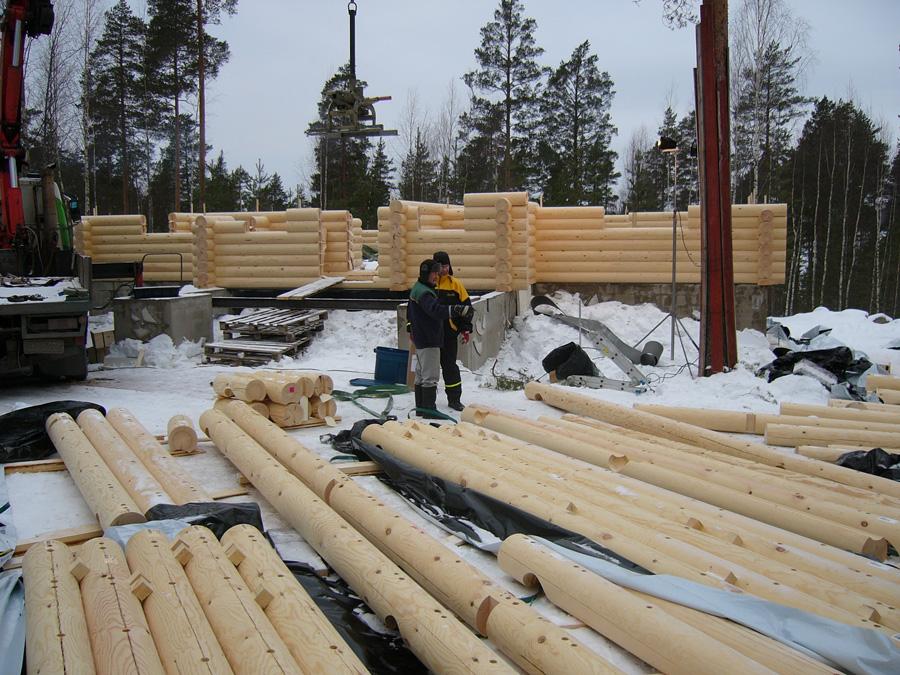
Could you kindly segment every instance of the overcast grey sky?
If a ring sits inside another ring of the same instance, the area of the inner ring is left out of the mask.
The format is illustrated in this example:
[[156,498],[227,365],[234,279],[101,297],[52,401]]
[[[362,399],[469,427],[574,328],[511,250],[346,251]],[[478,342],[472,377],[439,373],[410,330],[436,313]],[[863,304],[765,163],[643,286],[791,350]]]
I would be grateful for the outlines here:
[[[312,169],[311,142],[303,133],[315,114],[321,86],[349,56],[347,1],[343,0],[240,0],[238,13],[210,31],[230,42],[231,58],[209,87],[207,139],[233,169],[239,164],[250,170],[260,158],[269,172],[277,171],[288,185],[305,184]],[[669,99],[681,115],[693,107],[692,69],[696,61],[694,28],[670,29],[663,24],[660,0],[524,0],[526,13],[537,21],[536,42],[546,50],[541,63],[555,67],[587,38],[603,69],[609,72],[616,86],[611,116],[619,131],[612,144],[621,155],[633,131],[644,124],[653,134]],[[367,95],[392,95],[394,100],[375,104],[379,122],[392,129],[400,122],[408,92],[415,91],[421,107],[435,117],[453,80],[463,101],[469,96],[460,76],[475,67],[474,50],[480,39],[479,28],[491,19],[498,2],[489,0],[358,0],[357,29],[357,74],[369,83]],[[807,96],[847,97],[851,88],[856,101],[887,126],[892,144],[897,141],[900,106],[900,0],[786,0],[793,14],[806,20],[810,27],[809,44],[815,58],[803,87]],[[402,142],[389,138],[389,151],[401,153]],[[732,0],[729,12],[736,13],[740,3]]]

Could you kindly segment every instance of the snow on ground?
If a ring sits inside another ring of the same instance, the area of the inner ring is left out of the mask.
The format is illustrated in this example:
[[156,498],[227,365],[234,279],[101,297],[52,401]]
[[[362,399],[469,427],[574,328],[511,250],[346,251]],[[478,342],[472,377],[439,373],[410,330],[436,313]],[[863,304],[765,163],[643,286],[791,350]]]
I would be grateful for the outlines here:
[[[658,367],[641,367],[651,383],[651,391],[638,396],[619,391],[582,389],[579,393],[629,405],[636,401],[763,412],[774,411],[783,400],[823,404],[829,393],[813,378],[789,375],[770,383],[754,375],[758,368],[774,359],[765,336],[756,330],[739,331],[739,365],[731,372],[697,380],[685,368],[686,360],[696,364],[697,350],[688,339],[676,340],[674,360],[669,357],[670,322],[665,312],[653,305],[627,306],[614,301],[581,305],[580,296],[560,293],[553,298],[568,314],[602,321],[626,343],[637,344],[653,338],[665,347]],[[145,344],[127,340],[115,346],[109,363],[132,364],[141,353],[142,367],[93,367],[86,382],[53,384],[28,382],[0,388],[0,414],[22,407],[65,398],[90,401],[109,407],[126,407],[136,414],[151,433],[164,434],[168,419],[175,414],[187,414],[196,421],[214,400],[210,384],[216,373],[235,370],[226,366],[202,364],[200,344],[174,345],[165,335]],[[531,417],[560,416],[561,412],[525,398],[523,391],[498,387],[545,377],[540,362],[551,350],[568,342],[579,342],[578,330],[529,311],[513,321],[499,354],[475,372],[463,371],[463,402],[483,404]],[[325,326],[301,355],[270,364],[269,368],[327,371],[333,378],[337,389],[352,390],[349,379],[373,376],[376,346],[397,347],[396,314],[384,311],[330,311]],[[14,520],[21,540],[57,530],[91,523],[92,517],[67,473],[9,473],[7,480]],[[878,324],[860,310],[833,312],[820,308],[811,313],[778,319],[796,336],[819,324],[833,329],[828,341],[840,340],[880,363],[893,362],[900,371],[900,353],[885,346],[900,338],[900,319]],[[525,594],[525,590],[501,572],[490,556],[460,542],[428,522],[376,478],[359,478],[363,485],[514,593]],[[209,442],[201,444],[202,453],[177,460],[212,492],[236,487],[239,475]],[[587,628],[575,632],[601,653],[614,652],[616,662],[631,673],[646,670]],[[294,436],[314,451],[331,458],[335,452],[318,437],[338,430],[320,427],[293,431]],[[231,499],[259,501],[267,529],[291,530],[251,487],[248,495]],[[582,335],[581,343],[605,376],[621,378],[625,376]],[[340,429],[369,416],[349,403],[339,403]],[[392,413],[404,420],[413,406],[413,395],[396,396]],[[544,601],[536,606],[552,620],[564,624],[567,618]],[[700,337],[698,321],[682,319],[683,326],[695,341]],[[373,410],[382,410],[386,399],[362,401]],[[92,325],[108,327],[108,318],[92,319]],[[446,411],[446,401],[441,390],[437,403]],[[310,564],[315,556],[307,548]]]

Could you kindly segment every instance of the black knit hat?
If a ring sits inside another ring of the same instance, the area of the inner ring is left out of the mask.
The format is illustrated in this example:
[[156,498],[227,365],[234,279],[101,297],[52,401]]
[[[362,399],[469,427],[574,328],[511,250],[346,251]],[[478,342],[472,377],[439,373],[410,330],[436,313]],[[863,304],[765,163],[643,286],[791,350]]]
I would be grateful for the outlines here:
[[449,273],[452,277],[453,273],[453,270],[448,253],[444,251],[438,251],[433,254],[433,260],[440,264],[449,266]]
[[425,284],[428,284],[429,276],[432,271],[440,273],[440,263],[438,263],[433,259],[427,259],[420,262],[418,281]]

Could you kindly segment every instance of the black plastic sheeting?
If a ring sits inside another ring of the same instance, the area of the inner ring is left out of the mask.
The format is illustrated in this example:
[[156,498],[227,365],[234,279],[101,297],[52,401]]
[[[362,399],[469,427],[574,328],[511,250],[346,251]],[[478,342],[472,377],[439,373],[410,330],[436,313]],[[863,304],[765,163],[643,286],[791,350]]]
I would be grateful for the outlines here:
[[788,351],[778,356],[775,360],[759,369],[758,375],[766,374],[768,382],[792,373],[795,364],[803,360],[807,360],[827,370],[836,376],[839,382],[844,382],[851,378],[858,377],[872,367],[872,363],[864,358],[855,359],[852,351],[849,347],[842,346],[828,349],[805,351]]
[[387,475],[380,479],[422,511],[451,531],[455,532],[473,544],[485,543],[472,525],[488,531],[501,540],[518,533],[543,537],[559,545],[597,557],[636,573],[651,574],[648,570],[581,535],[560,527],[527,512],[471,489],[441,479],[397,459],[377,446],[366,443],[360,437],[364,428],[378,420],[364,420],[354,424],[350,432],[349,448],[340,433],[336,438],[336,449],[351,452],[360,458],[376,461]]
[[892,454],[880,448],[876,448],[866,451],[853,451],[842,455],[835,463],[840,466],[894,480],[900,482],[900,454]]
[[193,525],[203,526],[208,528],[220,539],[228,529],[236,525],[245,524],[251,525],[260,531],[264,532],[260,509],[257,503],[253,502],[230,503],[214,502],[199,502],[181,505],[159,504],[153,507],[145,514],[148,521],[172,519],[182,520]]
[[423,674],[429,671],[406,646],[399,633],[378,633],[362,618],[362,614],[372,612],[339,577],[322,578],[306,565],[296,562],[284,561],[288,568],[357,656],[372,674],[384,673]]
[[88,402],[65,400],[28,407],[13,411],[0,416],[0,464],[12,462],[44,459],[56,451],[45,429],[46,418],[55,413],[67,413],[74,418],[85,409],[96,409],[105,415],[105,409],[100,405]]

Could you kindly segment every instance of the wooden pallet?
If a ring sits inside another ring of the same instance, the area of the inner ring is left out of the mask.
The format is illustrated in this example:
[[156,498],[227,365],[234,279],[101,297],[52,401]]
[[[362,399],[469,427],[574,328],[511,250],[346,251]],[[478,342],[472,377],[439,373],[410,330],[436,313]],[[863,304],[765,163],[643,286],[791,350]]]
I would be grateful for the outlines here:
[[209,363],[222,363],[234,365],[262,365],[273,360],[278,360],[285,356],[293,356],[299,353],[310,339],[308,334],[289,342],[282,342],[259,340],[226,340],[204,344],[204,353],[205,361]]
[[226,339],[236,339],[239,335],[242,340],[282,339],[286,342],[296,340],[303,335],[322,330],[324,320],[327,316],[327,311],[321,310],[265,309],[232,319],[220,321],[220,327]]

